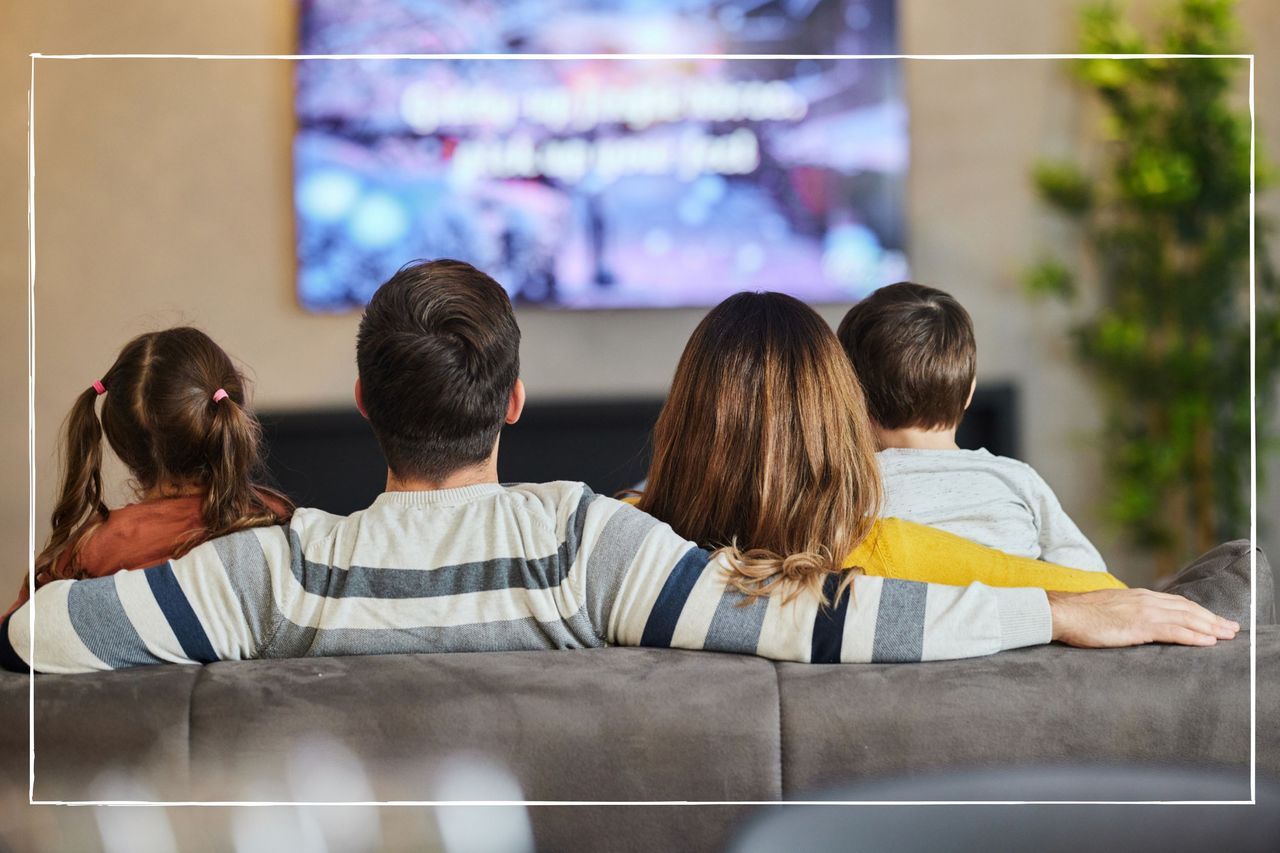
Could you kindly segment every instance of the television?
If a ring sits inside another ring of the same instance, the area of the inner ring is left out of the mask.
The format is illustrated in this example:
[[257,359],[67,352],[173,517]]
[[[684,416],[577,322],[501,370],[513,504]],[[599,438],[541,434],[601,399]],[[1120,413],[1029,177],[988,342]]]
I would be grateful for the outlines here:
[[[908,277],[903,212],[909,138],[898,60],[796,57],[819,54],[893,54],[897,49],[895,0],[487,0],[303,0],[300,17],[302,54],[413,54],[416,58],[316,59],[297,62],[294,154],[298,299],[311,312],[359,309],[387,277],[409,260],[448,257],[469,261],[495,277],[517,304],[579,309],[708,306],[739,290],[781,290],[813,303],[854,301],[878,286]],[[685,58],[519,58],[570,54],[684,54]],[[506,54],[510,57],[417,58],[441,53]]]

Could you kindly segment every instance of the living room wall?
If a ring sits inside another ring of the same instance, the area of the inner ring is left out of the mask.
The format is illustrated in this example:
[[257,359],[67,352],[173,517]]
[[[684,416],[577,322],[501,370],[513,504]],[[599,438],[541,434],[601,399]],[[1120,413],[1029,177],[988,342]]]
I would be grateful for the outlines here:
[[[180,321],[201,325],[253,369],[259,408],[282,409],[347,405],[354,376],[352,345],[356,315],[304,316],[293,300],[290,66],[286,62],[122,61],[41,62],[38,68],[37,108],[38,224],[36,359],[36,538],[43,539],[55,481],[55,429],[74,395],[106,368],[123,339],[139,331]],[[911,261],[916,279],[950,289],[971,310],[979,338],[981,379],[1019,385],[1023,453],[1057,489],[1064,505],[1130,583],[1146,580],[1149,566],[1120,549],[1095,512],[1103,478],[1088,439],[1099,413],[1088,383],[1069,357],[1062,308],[1031,303],[1020,294],[1016,276],[1038,247],[1065,237],[1033,197],[1027,171],[1036,156],[1068,153],[1092,132],[1091,118],[1058,61],[985,62],[907,62],[905,72],[912,138],[908,215]],[[196,52],[287,53],[294,49],[295,7],[291,2],[122,0],[103,11],[65,0],[0,0],[0,112],[0,199],[0,383],[6,399],[0,419],[0,527],[0,587],[17,584],[27,563],[26,251],[26,97],[29,52]],[[661,395],[698,311],[565,313],[522,312],[524,377],[531,394],[546,399]],[[1012,3],[1007,0],[901,0],[901,49],[913,53],[1067,52],[1073,48],[1076,0]],[[1280,162],[1280,113],[1267,111],[1268,93],[1280,93],[1280,65],[1263,61],[1256,70],[1260,128],[1272,159]],[[1248,0],[1239,7],[1248,42],[1259,47],[1280,42],[1280,15],[1266,0]],[[1260,508],[1280,506],[1280,468],[1276,466]],[[1280,554],[1280,531],[1272,527],[1263,545]],[[1259,202],[1280,220],[1275,193]],[[845,306],[830,306],[823,313],[836,322]]]

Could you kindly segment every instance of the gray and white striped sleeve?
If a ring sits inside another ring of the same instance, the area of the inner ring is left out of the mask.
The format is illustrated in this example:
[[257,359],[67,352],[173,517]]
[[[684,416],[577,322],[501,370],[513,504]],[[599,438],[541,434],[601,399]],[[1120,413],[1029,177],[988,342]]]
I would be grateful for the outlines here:
[[642,530],[640,519],[631,518],[624,528],[641,543],[618,550],[631,554],[631,562],[615,593],[607,640],[615,644],[696,649],[752,654],[776,660],[821,663],[902,662],[974,657],[1050,641],[1052,624],[1047,598],[1043,590],[992,588],[979,583],[957,587],[860,575],[837,600],[838,576],[828,577],[825,590],[830,606],[821,606],[813,596],[800,595],[784,604],[780,596],[748,600],[727,584],[724,564],[657,521]]
[[[74,581],[55,581],[40,588],[25,605],[11,615],[0,642],[0,652],[41,673],[74,673],[164,663],[203,663],[254,657],[274,625],[272,591],[267,563],[287,560],[289,544],[283,528],[264,528],[236,533],[199,546],[183,557],[150,568],[121,572],[105,577]],[[31,654],[31,608],[35,608],[34,661]]]

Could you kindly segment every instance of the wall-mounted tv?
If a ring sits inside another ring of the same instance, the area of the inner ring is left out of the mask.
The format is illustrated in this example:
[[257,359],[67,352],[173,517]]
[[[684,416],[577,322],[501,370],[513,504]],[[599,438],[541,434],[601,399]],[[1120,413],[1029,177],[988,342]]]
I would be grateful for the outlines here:
[[[706,306],[742,289],[784,290],[810,302],[853,301],[875,287],[907,277],[903,211],[909,137],[898,62],[892,59],[738,59],[717,57],[698,59],[404,59],[308,60],[297,63],[295,165],[299,301],[309,311],[338,311],[361,307],[381,281],[410,259],[444,257],[466,259],[496,276],[517,303],[569,308]],[[895,0],[349,0],[304,0],[301,6],[301,54],[394,53],[892,54],[897,50]]]

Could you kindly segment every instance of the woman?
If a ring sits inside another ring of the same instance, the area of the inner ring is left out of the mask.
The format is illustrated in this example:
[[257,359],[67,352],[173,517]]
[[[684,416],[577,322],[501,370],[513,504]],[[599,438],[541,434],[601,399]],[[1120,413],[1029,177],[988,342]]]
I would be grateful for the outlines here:
[[785,601],[805,591],[829,602],[839,598],[858,570],[871,575],[962,585],[977,581],[997,586],[1028,587],[1074,592],[1125,586],[1109,574],[1070,569],[1005,554],[940,531],[894,519],[878,520],[881,491],[874,436],[860,385],[833,332],[815,311],[790,296],[769,292],[735,294],[713,309],[693,332],[679,363],[670,393],[654,429],[654,456],[638,507],[669,523],[676,532],[710,549],[726,552],[731,585],[748,597],[781,594]]

